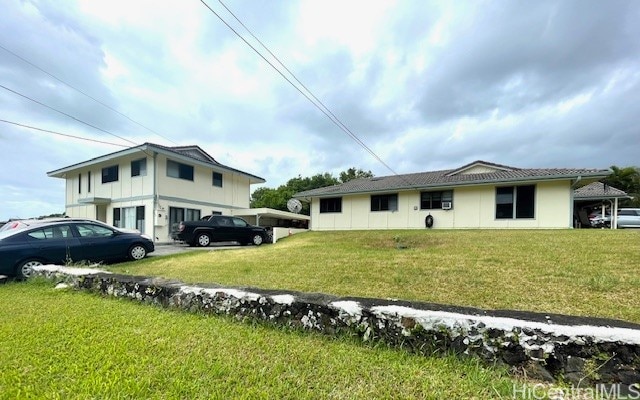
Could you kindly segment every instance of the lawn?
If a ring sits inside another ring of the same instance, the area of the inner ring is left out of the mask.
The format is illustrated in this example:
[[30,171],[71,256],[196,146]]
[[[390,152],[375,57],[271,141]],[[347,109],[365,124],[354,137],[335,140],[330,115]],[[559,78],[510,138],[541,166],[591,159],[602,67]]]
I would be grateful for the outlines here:
[[[93,294],[54,289],[52,283],[35,280],[25,283],[16,282],[0,285],[0,399],[212,399],[243,398],[324,399],[415,398],[432,399],[455,398],[475,399],[512,398],[514,387],[521,388],[523,383],[508,376],[505,370],[481,366],[476,359],[449,357],[423,357],[377,345],[365,345],[350,337],[333,338],[307,332],[291,331],[263,325],[242,323],[223,317],[213,317],[168,310],[120,299],[102,298]],[[275,246],[257,249],[249,254],[276,250]],[[222,257],[232,256],[232,252],[216,253]]]
[[214,282],[231,285],[328,293],[338,295],[405,299],[495,309],[512,309],[615,318],[640,323],[640,230],[468,230],[309,232],[285,238],[276,244],[225,251],[200,251],[165,257],[152,257],[141,262],[119,264],[109,267],[111,271],[175,278],[191,283]]

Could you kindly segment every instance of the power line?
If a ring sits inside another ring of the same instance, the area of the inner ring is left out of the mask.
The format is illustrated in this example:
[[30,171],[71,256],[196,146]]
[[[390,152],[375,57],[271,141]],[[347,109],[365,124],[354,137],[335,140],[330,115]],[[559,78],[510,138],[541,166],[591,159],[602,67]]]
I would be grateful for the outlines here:
[[346,132],[349,136],[367,151],[393,173],[397,175],[393,169],[389,166],[374,152],[354,133],[318,98],[314,94],[304,83],[300,81],[294,73],[269,49],[230,9],[226,6],[222,0],[218,0],[219,2],[234,18],[282,67],[286,70],[297,83],[301,85],[318,104],[331,115],[331,120],[340,124],[339,128]]
[[129,147],[126,145],[120,144],[82,137],[63,133],[58,132],[36,127],[15,122],[2,119],[0,119],[0,123],[1,122],[14,125],[25,128],[39,131],[53,134],[65,137],[82,140],[97,143],[123,147]]
[[130,140],[98,127],[79,119],[74,116],[64,112],[56,109],[41,102],[27,96],[9,88],[1,84],[0,83],[0,88],[2,88],[17,95],[29,100],[49,109],[59,113],[68,117],[76,121],[86,125],[100,131],[108,134],[117,138],[125,141],[137,146],[138,144]]
[[87,97],[106,108],[120,115],[139,126],[154,134],[172,143],[177,144],[176,142],[164,136],[152,129],[136,121],[127,115],[113,108],[107,104],[95,98],[81,90],[57,77],[49,72],[40,67],[32,62],[19,55],[0,44],[0,48],[26,63],[30,65],[40,71],[46,74],[59,82],[65,85]]
[[[291,85],[319,110],[326,116],[340,129],[372,156],[396,176],[401,177],[372,150],[354,133],[327,107],[293,74],[234,14],[221,0],[219,1],[224,7],[271,55],[309,94],[309,96],[295,84],[286,76],[258,50],[239,33],[223,18],[203,0],[199,0],[206,7],[238,37],[266,62],[277,72]],[[412,186],[412,184],[404,179],[408,183]]]

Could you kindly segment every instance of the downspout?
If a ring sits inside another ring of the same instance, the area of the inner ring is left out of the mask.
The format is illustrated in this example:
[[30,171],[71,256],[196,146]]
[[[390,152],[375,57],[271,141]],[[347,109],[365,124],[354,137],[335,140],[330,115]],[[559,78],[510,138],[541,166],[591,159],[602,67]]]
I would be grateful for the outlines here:
[[570,187],[570,228],[574,228],[575,205],[574,196],[574,191],[579,182],[583,179],[581,175],[576,178],[575,182],[572,183]]
[[158,153],[154,151],[153,154],[153,211],[153,215],[152,222],[153,226],[152,233],[153,233],[152,237],[154,241],[157,239],[156,234],[156,220],[158,208],[157,187],[157,155]]

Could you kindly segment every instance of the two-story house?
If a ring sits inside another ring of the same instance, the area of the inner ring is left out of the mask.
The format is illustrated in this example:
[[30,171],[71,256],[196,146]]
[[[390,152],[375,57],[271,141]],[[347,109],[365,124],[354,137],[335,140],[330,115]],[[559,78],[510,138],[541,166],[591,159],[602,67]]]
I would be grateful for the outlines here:
[[167,147],[150,143],[145,144],[108,154],[49,172],[47,176],[65,179],[65,212],[68,217],[96,219],[118,227],[134,228],[153,237],[157,241],[169,241],[172,226],[183,220],[196,220],[208,214],[233,214],[235,210],[249,209],[251,185],[266,182],[263,178],[221,164],[198,146],[187,146]]

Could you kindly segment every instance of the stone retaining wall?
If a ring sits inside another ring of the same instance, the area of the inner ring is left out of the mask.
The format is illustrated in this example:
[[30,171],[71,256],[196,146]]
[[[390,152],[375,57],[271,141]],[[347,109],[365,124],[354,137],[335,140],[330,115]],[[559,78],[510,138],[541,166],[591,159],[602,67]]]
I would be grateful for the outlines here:
[[640,382],[640,325],[620,321],[512,311],[494,311],[416,302],[358,298],[340,298],[323,294],[226,287],[212,284],[190,285],[177,281],[155,278],[112,274],[105,271],[54,266],[34,267],[34,276],[43,276],[52,281],[110,296],[128,298],[165,307],[216,314],[231,315],[241,319],[253,319],[286,326],[318,331],[328,334],[343,333],[357,335],[366,341],[379,340],[417,353],[426,354],[449,351],[476,356],[490,363],[508,364],[534,378],[550,381],[560,379],[570,383],[585,386],[598,383],[635,384]]

